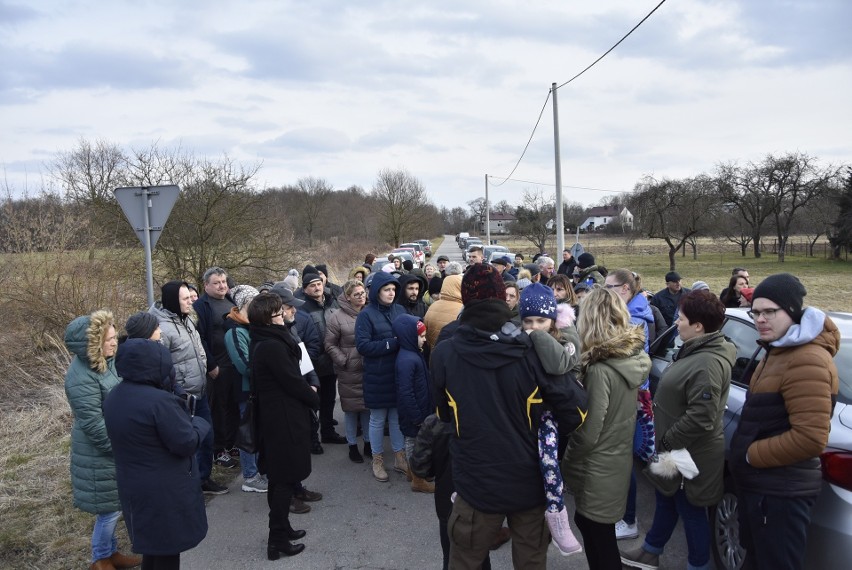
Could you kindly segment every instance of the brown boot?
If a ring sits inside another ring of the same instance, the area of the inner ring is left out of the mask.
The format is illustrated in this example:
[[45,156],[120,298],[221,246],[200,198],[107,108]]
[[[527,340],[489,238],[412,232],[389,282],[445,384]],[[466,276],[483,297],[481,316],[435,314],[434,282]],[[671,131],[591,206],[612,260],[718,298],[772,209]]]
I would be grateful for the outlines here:
[[406,475],[407,481],[412,481],[412,476],[410,472],[409,466],[406,458],[404,450],[395,453],[394,466],[394,470],[402,474]]
[[414,492],[431,493],[435,493],[435,487],[434,483],[431,483],[422,478],[412,474],[411,490]]
[[373,455],[372,466],[373,474],[376,479],[381,482],[387,482],[389,479],[388,475],[384,467],[383,458],[382,454],[374,453]]
[[90,570],[115,570],[115,566],[112,563],[109,558],[101,559],[96,561],[90,566]]
[[111,555],[109,560],[115,568],[119,569],[136,567],[141,565],[142,561],[142,557],[122,554],[117,551]]

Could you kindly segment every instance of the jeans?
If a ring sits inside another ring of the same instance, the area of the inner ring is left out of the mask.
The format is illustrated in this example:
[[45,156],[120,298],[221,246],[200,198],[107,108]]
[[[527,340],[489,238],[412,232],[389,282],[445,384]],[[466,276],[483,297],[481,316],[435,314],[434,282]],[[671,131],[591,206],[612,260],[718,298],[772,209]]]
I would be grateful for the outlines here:
[[[245,480],[253,478],[258,474],[257,461],[257,454],[255,453],[250,454],[240,449],[239,452],[241,469],[243,477]],[[240,418],[242,418],[248,403],[247,401],[241,401],[239,404]]]
[[399,421],[397,408],[385,408],[381,409],[370,409],[369,431],[371,447],[373,454],[383,454],[384,430],[385,420],[389,425],[389,432],[393,453],[404,450],[404,437],[399,428]]
[[816,501],[816,497],[791,497],[773,496],[750,492],[742,491],[738,493],[739,507],[740,543],[748,552],[748,558],[757,569],[762,570],[770,569],[793,570],[804,568],[804,558],[807,548],[807,532],[810,521],[811,510]]
[[710,568],[709,564],[710,556],[710,531],[706,508],[693,505],[688,500],[684,490],[680,489],[672,497],[668,497],[655,490],[656,506],[652,525],[646,536],[642,548],[650,553],[658,555],[662,553],[677,524],[679,515],[683,522],[683,527],[686,537],[688,549],[688,562],[687,569],[692,570],[702,570]]
[[[210,429],[202,441],[200,446],[196,454],[199,472],[200,481],[208,480],[212,472],[213,454],[213,433]],[[202,396],[197,398],[196,403],[196,415],[207,421],[212,425],[212,418],[210,408],[206,397]]]
[[97,514],[92,536],[92,562],[110,558],[117,549],[117,540],[115,535],[115,531],[121,512],[116,510],[116,512]]
[[370,412],[367,410],[357,412],[344,412],[344,418],[345,436],[349,445],[355,445],[357,442],[357,425],[360,420],[362,431],[362,436],[365,443],[370,441],[369,432]]
[[630,525],[635,524],[636,520],[637,490],[637,482],[635,468],[631,470],[630,484],[629,485],[626,506],[622,520]]

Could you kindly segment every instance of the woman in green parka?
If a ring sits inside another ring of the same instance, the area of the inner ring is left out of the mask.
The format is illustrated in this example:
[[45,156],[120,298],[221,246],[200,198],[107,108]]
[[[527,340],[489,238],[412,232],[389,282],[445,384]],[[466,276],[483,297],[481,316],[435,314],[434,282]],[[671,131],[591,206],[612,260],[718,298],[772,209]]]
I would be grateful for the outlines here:
[[[736,347],[726,340],[721,330],[725,317],[725,307],[713,293],[705,290],[695,290],[681,297],[676,325],[683,344],[660,379],[654,398],[655,427],[659,459],[645,472],[655,486],[656,504],[654,520],[642,546],[622,554],[622,562],[629,566],[644,568],[656,566],[680,516],[687,539],[689,568],[709,568],[710,550],[710,530],[705,507],[717,504],[723,495],[724,440],[723,416],[730,385],[732,366],[736,357]],[[686,450],[697,468],[698,475],[685,479],[667,453],[673,450]]]
[[650,359],[644,351],[644,329],[630,324],[630,316],[626,304],[613,290],[595,287],[582,301],[578,325],[581,348],[581,375],[588,399],[588,411],[585,422],[571,437],[562,464],[562,470],[568,487],[573,491],[576,505],[575,523],[583,536],[586,556],[591,569],[622,569],[615,534],[615,523],[621,519],[626,505],[630,476],[633,464],[633,438],[636,422],[636,404],[638,388],[646,379],[651,367]]
[[107,395],[121,380],[115,371],[114,358],[118,347],[112,312],[100,310],[74,319],[66,329],[64,341],[69,352],[74,355],[65,378],[65,391],[74,419],[71,436],[71,475],[74,505],[82,510],[96,515],[92,539],[92,570],[108,570],[114,568],[129,568],[141,564],[141,557],[128,556],[118,552],[115,530],[121,511],[116,480],[115,463],[103,416],[102,404]]

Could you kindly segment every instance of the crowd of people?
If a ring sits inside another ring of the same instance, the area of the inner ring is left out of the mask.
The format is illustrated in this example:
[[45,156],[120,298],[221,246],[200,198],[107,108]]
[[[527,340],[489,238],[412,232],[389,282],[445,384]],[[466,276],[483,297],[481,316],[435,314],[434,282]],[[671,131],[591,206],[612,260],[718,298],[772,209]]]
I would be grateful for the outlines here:
[[[687,289],[677,271],[665,274],[666,288],[653,294],[642,287],[642,277],[625,267],[609,271],[587,252],[574,259],[567,249],[560,264],[542,254],[526,265],[522,256],[484,261],[481,248],[472,248],[467,268],[443,255],[420,270],[407,261],[368,255],[341,286],[331,282],[325,264],[312,265],[258,286],[234,283],[223,268],[211,267],[203,275],[203,294],[181,279],[162,284],[159,303],[127,319],[122,336],[109,310],[79,317],[68,325],[64,342],[74,357],[65,380],[73,415],[71,466],[74,505],[96,515],[92,541],[92,569],[180,567],[180,553],[198,545],[208,532],[203,496],[229,492],[211,477],[212,466],[242,469],[241,491],[267,495],[269,560],[302,553],[307,531],[294,528],[289,515],[307,512],[323,495],[303,486],[312,469],[311,455],[324,453],[323,445],[347,445],[352,463],[370,462],[373,481],[386,483],[392,470],[406,477],[413,492],[433,493],[444,568],[490,568],[489,550],[510,539],[515,568],[545,568],[549,543],[563,556],[584,552],[591,569],[654,568],[680,517],[687,540],[689,569],[711,567],[707,507],[719,501],[723,491],[724,441],[722,420],[737,349],[721,333],[726,307],[749,306],[767,355],[754,372],[746,405],[730,454],[741,498],[742,540],[758,568],[801,568],[810,509],[819,490],[819,455],[825,444],[838,381],[832,358],[840,344],[837,329],[826,314],[804,304],[805,288],[792,274],[772,275],[752,289],[747,271],[735,267],[728,286],[718,297],[700,280]],[[654,520],[640,548],[620,552],[617,540],[636,538],[636,472],[646,475],[655,487]],[[649,346],[671,324],[679,338],[676,356],[651,393]],[[114,530],[122,512],[136,556],[118,553]],[[583,543],[574,534],[565,502],[570,493],[576,509],[573,521]],[[340,435],[334,413],[339,394],[344,426]],[[248,443],[241,432],[249,422],[253,436]]]

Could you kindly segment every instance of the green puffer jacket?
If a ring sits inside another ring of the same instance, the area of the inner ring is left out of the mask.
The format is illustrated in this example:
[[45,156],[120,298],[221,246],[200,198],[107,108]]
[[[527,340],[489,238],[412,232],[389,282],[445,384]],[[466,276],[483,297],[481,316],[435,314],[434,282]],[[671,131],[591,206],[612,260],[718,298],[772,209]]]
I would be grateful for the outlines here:
[[574,492],[577,511],[590,520],[606,524],[614,523],[621,519],[624,513],[633,461],[633,438],[636,421],[638,387],[646,380],[651,367],[650,359],[644,351],[644,334],[640,327],[632,327],[612,338],[605,344],[583,354],[583,382],[588,395],[588,412],[585,423],[572,435],[562,463],[562,471],[567,485]]
[[655,486],[665,495],[672,496],[682,484],[690,503],[700,507],[714,505],[723,497],[724,444],[723,417],[731,380],[731,370],[736,357],[736,347],[726,339],[720,330],[693,338],[685,342],[661,377],[654,399],[654,414],[658,453],[671,449],[687,449],[700,472],[691,480],[679,476],[669,479],[661,478],[645,471]]
[[74,505],[85,512],[97,514],[121,511],[117,488],[115,466],[112,449],[103,418],[102,404],[107,395],[120,381],[114,367],[114,358],[103,358],[102,346],[111,316],[107,311],[98,311],[89,316],[78,317],[69,324],[66,330],[64,340],[66,347],[74,356],[65,377],[65,390],[74,418],[71,436],[71,458],[70,467]]

